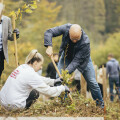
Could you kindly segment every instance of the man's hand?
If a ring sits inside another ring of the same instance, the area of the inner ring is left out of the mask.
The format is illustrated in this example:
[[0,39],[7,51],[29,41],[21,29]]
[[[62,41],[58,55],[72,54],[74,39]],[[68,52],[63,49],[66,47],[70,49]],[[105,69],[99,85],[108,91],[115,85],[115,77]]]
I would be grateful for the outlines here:
[[15,28],[17,29],[14,29],[13,33],[16,33],[16,37],[18,40],[19,36],[19,32],[20,34],[19,29]]
[[48,48],[46,50],[47,55],[50,57],[53,55],[53,51],[52,46],[48,46]]
[[63,86],[65,87],[65,92],[71,93],[70,92],[70,91],[68,87],[67,86]]

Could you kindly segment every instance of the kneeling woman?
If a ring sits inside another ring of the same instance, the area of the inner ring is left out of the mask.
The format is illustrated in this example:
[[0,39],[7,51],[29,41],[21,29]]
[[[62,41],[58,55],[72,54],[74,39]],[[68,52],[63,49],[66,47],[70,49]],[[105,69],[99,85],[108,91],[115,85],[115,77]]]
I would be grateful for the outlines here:
[[21,65],[13,71],[2,88],[0,92],[0,103],[5,109],[10,110],[16,110],[20,109],[29,108],[34,101],[39,97],[39,93],[43,94],[47,96],[54,97],[59,96],[63,91],[69,92],[69,88],[66,86],[60,85],[62,86],[49,87],[56,85],[54,84],[61,81],[57,79],[52,79],[44,77],[38,75],[37,71],[39,71],[42,67],[43,62],[44,60],[42,55],[35,50],[32,50],[28,56],[27,56],[25,64]]

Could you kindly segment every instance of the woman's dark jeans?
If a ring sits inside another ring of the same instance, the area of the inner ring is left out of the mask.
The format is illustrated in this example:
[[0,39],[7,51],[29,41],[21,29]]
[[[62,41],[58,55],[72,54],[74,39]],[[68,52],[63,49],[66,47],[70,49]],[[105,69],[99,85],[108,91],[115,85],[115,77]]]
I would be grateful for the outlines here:
[[36,102],[36,101],[39,97],[39,92],[38,91],[34,89],[34,90],[31,91],[29,96],[26,100],[26,107],[24,108],[28,109],[29,109],[29,108],[32,104]]

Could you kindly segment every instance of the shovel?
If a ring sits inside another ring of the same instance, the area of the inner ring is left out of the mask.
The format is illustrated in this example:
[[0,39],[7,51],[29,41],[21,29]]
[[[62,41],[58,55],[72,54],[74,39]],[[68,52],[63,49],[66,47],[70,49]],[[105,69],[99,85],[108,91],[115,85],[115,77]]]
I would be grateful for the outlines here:
[[[59,71],[55,62],[53,58],[53,56],[52,54],[51,59],[53,64],[60,78],[62,78],[62,77]],[[68,96],[70,99],[73,104],[73,100],[71,95],[70,94],[69,92]]]

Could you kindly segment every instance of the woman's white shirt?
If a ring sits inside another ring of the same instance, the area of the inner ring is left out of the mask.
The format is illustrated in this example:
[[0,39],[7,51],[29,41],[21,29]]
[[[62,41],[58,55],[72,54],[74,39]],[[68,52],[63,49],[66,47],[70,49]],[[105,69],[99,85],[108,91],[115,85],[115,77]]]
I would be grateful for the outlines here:
[[22,64],[24,65],[20,65],[16,70],[14,70],[8,78],[6,82],[2,88],[0,92],[0,101],[1,105],[5,107],[7,109],[15,109],[19,108],[21,109],[25,108],[26,104],[26,100],[28,97],[30,93],[33,89],[35,89],[41,93],[47,96],[55,97],[60,95],[61,93],[61,92],[65,91],[65,87],[63,85],[55,87],[49,87],[54,85],[54,79],[47,78],[42,76],[39,76],[34,70],[32,67],[26,64]]

